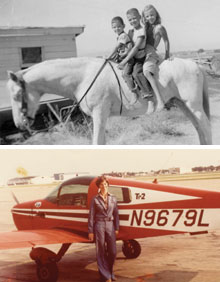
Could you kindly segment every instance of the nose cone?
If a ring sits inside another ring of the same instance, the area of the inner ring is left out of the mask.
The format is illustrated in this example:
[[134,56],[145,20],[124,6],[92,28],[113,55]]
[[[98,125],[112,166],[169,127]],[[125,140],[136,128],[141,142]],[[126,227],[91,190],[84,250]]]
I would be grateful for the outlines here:
[[28,202],[15,205],[11,210],[14,222],[18,230],[23,230],[32,229],[33,225],[32,223],[33,217],[33,201],[29,202]]

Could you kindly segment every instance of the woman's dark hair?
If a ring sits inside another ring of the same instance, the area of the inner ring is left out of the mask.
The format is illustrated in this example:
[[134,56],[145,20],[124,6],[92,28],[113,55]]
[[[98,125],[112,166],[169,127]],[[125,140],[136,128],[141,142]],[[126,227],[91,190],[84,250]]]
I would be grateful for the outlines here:
[[98,177],[98,180],[97,178],[96,183],[97,187],[99,187],[102,182],[106,181],[108,184],[109,186],[109,183],[107,179],[103,174],[102,176]]

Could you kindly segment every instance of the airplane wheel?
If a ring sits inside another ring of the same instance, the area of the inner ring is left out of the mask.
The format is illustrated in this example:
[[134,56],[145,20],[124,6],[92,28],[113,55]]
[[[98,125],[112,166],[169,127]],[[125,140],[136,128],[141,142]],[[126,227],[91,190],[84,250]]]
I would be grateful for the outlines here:
[[58,278],[58,268],[55,262],[51,263],[43,264],[38,264],[37,267],[37,273],[38,279],[42,282],[56,282]]
[[125,257],[129,259],[136,258],[140,255],[141,251],[141,247],[139,243],[135,240],[127,240],[129,241],[124,241],[123,244],[122,249],[123,253],[125,256]]

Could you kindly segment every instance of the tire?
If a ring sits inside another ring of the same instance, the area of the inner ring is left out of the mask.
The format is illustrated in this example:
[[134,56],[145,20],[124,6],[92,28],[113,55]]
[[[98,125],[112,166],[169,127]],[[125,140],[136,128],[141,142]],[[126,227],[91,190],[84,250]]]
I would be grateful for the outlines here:
[[125,241],[123,242],[122,251],[126,258],[131,259],[136,258],[140,255],[141,251],[141,247],[139,243],[135,240],[132,239],[132,240]]
[[37,276],[39,280],[39,281],[44,282],[56,282],[58,278],[58,273],[59,275],[58,269],[56,263],[48,263],[46,264],[38,264],[37,267]]

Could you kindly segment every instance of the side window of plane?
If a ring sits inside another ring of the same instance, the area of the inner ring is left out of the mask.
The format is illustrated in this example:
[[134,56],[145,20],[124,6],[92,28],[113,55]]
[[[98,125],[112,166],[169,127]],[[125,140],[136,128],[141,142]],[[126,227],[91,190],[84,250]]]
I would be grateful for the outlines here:
[[131,196],[130,189],[126,187],[114,186],[109,186],[109,193],[114,195],[117,199],[118,204],[123,203],[130,203],[131,201]]
[[68,185],[61,187],[58,197],[58,205],[63,206],[67,205],[74,206],[86,207],[87,206],[87,202],[88,186],[84,185],[76,184],[72,184]]

